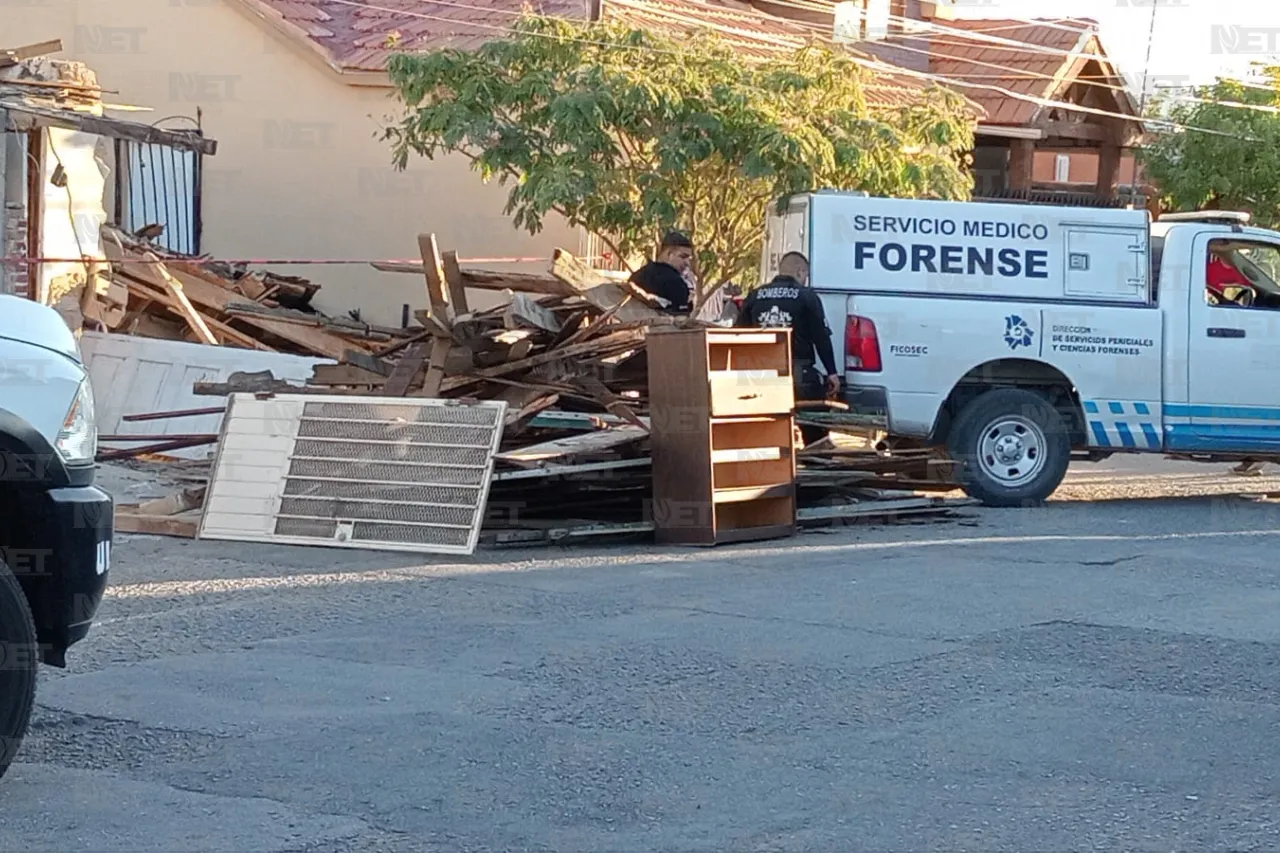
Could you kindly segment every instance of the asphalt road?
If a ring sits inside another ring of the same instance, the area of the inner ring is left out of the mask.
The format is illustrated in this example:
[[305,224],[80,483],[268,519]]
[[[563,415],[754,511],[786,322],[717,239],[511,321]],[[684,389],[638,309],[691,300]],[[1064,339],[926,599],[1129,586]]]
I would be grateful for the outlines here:
[[1050,506],[1029,511],[979,511],[958,522],[811,533],[793,542],[707,551],[630,547],[483,554],[461,563],[374,554],[121,537],[100,624],[74,654],[69,672],[45,670],[34,731],[0,790],[0,850],[9,851],[613,851],[1242,851],[1280,848],[1276,796],[1280,781],[1280,505],[1210,493],[1280,491],[1280,478],[1242,479],[1214,468],[1127,462],[1080,468]]

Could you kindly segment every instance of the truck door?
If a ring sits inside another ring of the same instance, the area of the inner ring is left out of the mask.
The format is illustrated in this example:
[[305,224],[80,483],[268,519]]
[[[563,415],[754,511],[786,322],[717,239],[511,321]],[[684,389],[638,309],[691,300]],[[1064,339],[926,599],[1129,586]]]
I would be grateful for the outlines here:
[[1176,421],[1167,428],[1170,450],[1238,452],[1280,451],[1280,242],[1258,238],[1223,234],[1198,236],[1194,244],[1191,272],[1187,354],[1188,404],[1165,406],[1165,414]]

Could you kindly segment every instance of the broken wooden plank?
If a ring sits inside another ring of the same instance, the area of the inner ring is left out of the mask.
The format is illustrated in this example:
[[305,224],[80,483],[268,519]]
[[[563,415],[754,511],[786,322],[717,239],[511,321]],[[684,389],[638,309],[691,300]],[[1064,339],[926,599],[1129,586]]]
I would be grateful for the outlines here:
[[583,310],[577,310],[566,319],[561,330],[548,344],[548,348],[554,348],[574,342],[578,332],[590,325],[587,319],[590,312]]
[[625,402],[606,387],[597,377],[588,374],[576,377],[573,381],[594,398],[612,414],[622,418],[637,427],[648,432],[648,427]]
[[114,532],[119,533],[168,536],[196,539],[199,524],[198,516],[194,518],[185,518],[142,514],[130,509],[128,505],[116,506],[114,517]]
[[414,344],[428,339],[433,334],[429,331],[424,331],[415,334],[398,342],[393,343],[381,349],[377,350],[372,354],[374,358],[381,359],[405,349]]
[[436,338],[433,342],[429,365],[425,374],[422,387],[417,396],[426,397],[436,397],[440,392],[445,377],[449,356],[453,348],[452,342],[442,338]]
[[899,515],[924,511],[936,512],[974,505],[979,502],[968,499],[949,500],[936,497],[921,497],[897,499],[864,501],[839,505],[801,508],[797,510],[797,522],[806,522]]
[[[95,457],[96,461],[128,458],[174,450],[203,446],[217,443],[218,436],[192,438],[190,439],[165,441],[150,445],[119,450],[100,450]],[[161,435],[156,438],[165,438]]]
[[[510,290],[548,295],[571,296],[575,291],[564,283],[551,276],[527,273],[505,272],[471,268],[461,268],[460,273],[465,287],[480,290]],[[372,262],[371,266],[377,270],[387,272],[425,275],[425,270],[423,264],[410,262]]]
[[585,301],[602,311],[609,312],[623,322],[634,322],[664,316],[651,304],[646,304],[651,297],[628,282],[618,282],[601,274],[565,250],[555,249],[551,269],[553,276],[575,290]]
[[[15,48],[0,50],[0,68],[11,66],[26,60],[61,52],[63,48],[62,42],[59,38],[42,42],[25,45]],[[76,84],[70,84],[73,88]]]
[[369,372],[377,374],[384,378],[389,377],[394,369],[393,364],[378,356],[353,350],[347,350],[340,361],[344,365],[350,365]]
[[583,293],[599,285],[612,282],[586,263],[567,251],[558,248],[553,251],[552,263],[550,270],[553,276],[571,287],[578,293]]
[[154,253],[143,253],[143,259],[155,263],[154,269],[165,291],[176,304],[183,317],[203,343],[216,346],[219,342],[202,317],[187,297],[183,285],[172,276]]
[[445,251],[441,256],[442,268],[447,286],[450,303],[455,316],[468,314],[470,311],[466,294],[466,289],[456,251]]
[[207,407],[209,408],[143,413],[122,416],[121,420],[125,422],[132,422],[156,420],[194,416],[200,416],[225,413],[225,407]]
[[553,459],[561,459],[589,453],[597,453],[637,441],[648,436],[648,431],[640,427],[625,426],[571,436],[496,454],[494,459],[521,465],[537,465]]
[[428,358],[429,345],[425,343],[419,343],[413,345],[409,350],[396,364],[391,374],[387,379],[383,388],[383,393],[389,396],[401,397],[406,395],[412,381],[422,368],[424,361]]
[[603,311],[610,311],[620,322],[631,322],[644,321],[664,316],[662,312],[643,303],[637,295],[637,288],[631,285],[608,282],[599,285],[583,293],[583,298],[595,307]]
[[158,439],[166,441],[215,441],[219,438],[217,434],[202,434],[104,434],[99,436],[99,440],[103,442],[114,443],[154,442]]
[[435,337],[448,338],[454,338],[454,332],[449,325],[441,322],[428,310],[420,309],[414,312],[415,319],[424,326],[429,333]]
[[216,382],[198,381],[193,383],[193,391],[194,395],[215,396],[223,396],[235,393],[328,393],[327,389],[319,389],[291,384],[287,381],[276,379],[270,370],[253,372],[237,371],[232,373],[225,382]]
[[442,386],[442,391],[447,391],[467,385],[484,378],[503,376],[553,362],[567,359],[586,354],[594,354],[609,351],[611,348],[643,343],[645,335],[644,329],[627,329],[607,335],[598,339],[573,346],[560,348],[524,359],[474,371],[467,376],[449,378]]
[[389,374],[376,373],[355,365],[315,365],[312,376],[308,382],[312,385],[335,386],[360,386],[364,385],[379,388],[385,384]]
[[[157,289],[150,283],[145,283],[134,279],[116,270],[112,276],[125,284],[130,294],[151,303],[162,306],[176,316],[183,317],[178,303],[168,292]],[[210,329],[223,338],[221,345],[226,345],[227,340],[233,342],[242,348],[271,352],[276,352],[274,348],[240,330],[230,326],[221,321],[205,315],[201,315],[203,321]],[[133,334],[156,337],[170,337],[159,329],[150,329],[160,318],[139,315],[132,326],[121,324]],[[110,245],[105,240],[103,246]],[[190,327],[184,323],[183,327]]]
[[[221,338],[219,345],[226,346],[230,342],[241,348],[270,352],[278,352],[275,348],[248,334],[241,330],[237,329],[218,319],[201,314],[203,321],[215,334]],[[156,301],[178,316],[182,316],[176,301]],[[134,293],[140,292],[131,283],[129,292]]]
[[[132,281],[139,282],[167,295],[169,288],[165,281],[165,277],[170,277],[182,284],[182,291],[193,305],[225,314],[230,304],[242,301],[239,294],[199,278],[169,271],[165,263],[131,264],[122,263],[113,273]],[[236,315],[235,320],[276,336],[316,355],[340,360],[346,350],[359,345],[326,329],[305,326],[268,317],[245,313]],[[108,238],[102,241],[104,252],[110,261],[117,263],[127,260],[124,250]],[[157,260],[153,253],[145,253]]]
[[142,502],[137,506],[137,513],[142,515],[159,516],[172,516],[202,507],[207,491],[207,486],[196,486],[173,493],[164,497]]
[[355,322],[340,321],[320,315],[283,308],[273,308],[257,304],[256,302],[236,301],[228,302],[223,311],[234,318],[240,319],[247,315],[264,318],[281,323],[288,323],[328,331],[346,338],[353,338],[384,343],[392,341],[393,335],[386,331]]
[[517,361],[522,360],[529,356],[532,351],[534,344],[532,340],[525,339],[516,342],[512,344],[505,357],[507,361]]
[[451,326],[454,316],[450,308],[448,284],[438,244],[434,234],[419,234],[418,245],[423,261],[423,267],[431,316],[445,326]]
[[506,306],[503,317],[504,326],[508,329],[534,328],[557,334],[562,327],[554,312],[544,307],[528,295],[521,293],[513,293],[510,303]]
[[523,398],[528,401],[518,408],[514,409],[509,409],[506,417],[505,424],[509,431],[508,435],[512,434],[511,429],[517,432],[525,426],[524,422],[558,403],[560,399],[560,394],[539,395],[535,393],[531,398],[527,396]]
[[490,479],[494,482],[544,478],[594,472],[651,467],[651,459],[647,457],[617,460],[569,465],[555,465],[511,471],[495,472]]

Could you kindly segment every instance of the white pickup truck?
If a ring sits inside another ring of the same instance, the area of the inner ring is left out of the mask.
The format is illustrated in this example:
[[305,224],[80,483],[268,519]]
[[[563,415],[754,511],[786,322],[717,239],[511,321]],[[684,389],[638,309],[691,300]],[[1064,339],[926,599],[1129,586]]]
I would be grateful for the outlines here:
[[820,192],[797,196],[769,219],[763,266],[771,273],[784,252],[801,251],[811,259],[811,285],[822,295],[838,358],[845,364],[845,398],[853,411],[875,416],[892,442],[948,448],[967,493],[994,507],[1039,504],[1057,489],[1072,457],[1099,459],[1114,453],[1153,453],[1203,461],[1280,460],[1280,233],[1247,226],[1247,214],[1224,212],[1165,215],[1153,224],[1147,211],[875,198],[853,193]]
[[0,777],[12,763],[28,725],[35,699],[38,663],[65,669],[67,650],[86,637],[107,585],[113,534],[114,503],[109,495],[94,486],[97,433],[92,386],[77,343],[63,318],[51,308],[13,295],[0,295]]

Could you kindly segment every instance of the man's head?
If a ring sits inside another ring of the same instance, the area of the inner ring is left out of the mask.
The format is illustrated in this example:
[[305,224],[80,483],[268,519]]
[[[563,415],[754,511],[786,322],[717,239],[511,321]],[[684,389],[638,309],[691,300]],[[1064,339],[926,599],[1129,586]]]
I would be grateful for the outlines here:
[[786,276],[797,280],[802,284],[807,284],[809,273],[809,263],[804,254],[797,252],[789,252],[782,257],[779,262],[778,272],[779,276]]
[[658,251],[657,260],[670,265],[682,273],[686,272],[691,266],[693,257],[693,244],[688,236],[678,231],[671,231],[664,238]]

